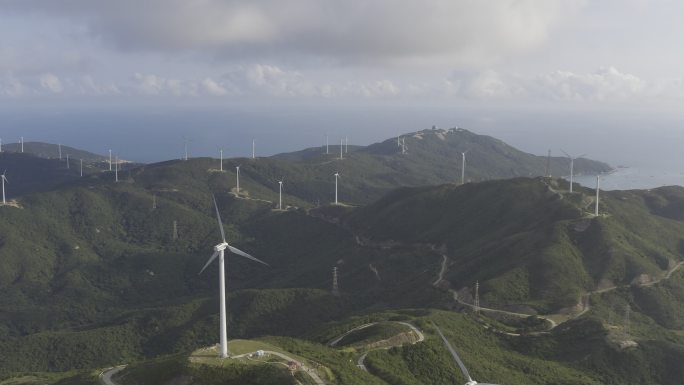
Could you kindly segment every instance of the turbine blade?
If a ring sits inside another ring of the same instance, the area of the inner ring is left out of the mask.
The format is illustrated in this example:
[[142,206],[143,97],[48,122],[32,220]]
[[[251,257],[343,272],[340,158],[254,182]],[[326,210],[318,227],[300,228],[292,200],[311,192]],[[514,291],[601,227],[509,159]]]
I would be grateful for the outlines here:
[[561,152],[567,156],[568,158],[572,158],[569,154],[562,149],[561,148]]
[[213,201],[215,208],[218,222],[222,238],[223,242],[226,243],[226,239],[224,230],[222,222],[217,204],[215,197],[215,196],[212,195]]
[[228,248],[232,253],[239,255],[252,260],[260,263],[270,267],[270,265],[254,257],[249,254],[242,251],[234,247],[229,245]]
[[467,379],[468,382],[471,382],[472,380],[467,369],[463,363],[455,350],[450,343],[443,334],[440,328],[433,323],[433,325],[437,331],[444,343],[448,349],[464,375]]
[[219,254],[219,251],[215,251],[212,255],[208,261],[201,270],[198,274],[199,275],[208,267]]
[[588,154],[582,154],[580,155],[579,155],[575,158],[577,159],[585,156]]

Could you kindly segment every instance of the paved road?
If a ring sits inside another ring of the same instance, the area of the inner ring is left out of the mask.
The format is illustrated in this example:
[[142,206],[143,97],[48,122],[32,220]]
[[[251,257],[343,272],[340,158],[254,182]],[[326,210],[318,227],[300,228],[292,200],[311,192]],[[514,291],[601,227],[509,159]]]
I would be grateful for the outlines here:
[[374,323],[369,323],[358,326],[352,329],[351,329],[343,334],[332,340],[327,344],[328,346],[333,347],[337,345],[343,338],[352,333],[356,331],[364,329],[374,325],[378,323],[376,322],[372,322]]
[[115,367],[107,369],[106,369],[100,373],[99,378],[102,384],[107,385],[120,385],[118,384],[112,380],[112,376],[117,373],[124,369],[125,369],[126,365],[122,365],[120,366]]

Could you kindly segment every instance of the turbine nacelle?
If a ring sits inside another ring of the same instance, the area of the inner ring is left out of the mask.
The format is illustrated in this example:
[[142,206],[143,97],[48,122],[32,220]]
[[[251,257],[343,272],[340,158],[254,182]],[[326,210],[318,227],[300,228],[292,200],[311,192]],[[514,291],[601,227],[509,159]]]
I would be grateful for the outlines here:
[[214,250],[217,252],[223,251],[229,247],[228,243],[224,242],[215,246],[214,245]]

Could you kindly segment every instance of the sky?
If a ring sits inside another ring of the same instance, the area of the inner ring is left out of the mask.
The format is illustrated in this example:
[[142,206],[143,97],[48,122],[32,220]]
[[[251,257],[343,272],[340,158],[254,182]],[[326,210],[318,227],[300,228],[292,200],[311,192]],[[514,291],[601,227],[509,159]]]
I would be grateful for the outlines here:
[[224,145],[232,156],[248,155],[254,138],[260,153],[269,154],[322,144],[326,134],[334,140],[348,136],[351,143],[366,144],[400,134],[430,127],[464,127],[475,132],[496,136],[526,151],[544,154],[548,148],[586,154],[613,164],[665,164],[668,151],[678,152],[674,144],[683,139],[684,55],[678,40],[684,33],[684,2],[667,0],[344,0],[0,0],[0,138],[9,143],[24,135],[29,140],[59,142],[103,153],[110,147],[133,160],[152,161],[181,156],[183,138],[189,138],[194,155],[211,155]]

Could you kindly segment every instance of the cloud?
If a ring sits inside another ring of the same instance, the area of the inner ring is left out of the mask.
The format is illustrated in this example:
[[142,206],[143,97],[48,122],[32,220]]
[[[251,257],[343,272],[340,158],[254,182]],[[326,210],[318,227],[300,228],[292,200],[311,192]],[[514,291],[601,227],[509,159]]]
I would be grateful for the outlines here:
[[8,10],[15,12],[32,12],[74,20],[87,26],[91,34],[120,50],[173,52],[184,51],[198,51],[218,55],[229,62],[249,58],[258,60],[288,57],[296,59],[311,56],[338,63],[446,65],[469,66],[478,65],[532,49],[545,42],[551,30],[562,20],[581,8],[587,0],[495,0],[483,1],[461,0],[358,0],[336,1],[306,0],[264,0],[258,1],[236,0],[50,0],[24,0],[6,3]]
[[632,74],[621,72],[613,67],[603,67],[592,73],[586,74],[579,74],[568,71],[557,71],[540,76],[536,80],[536,86],[528,87],[539,92],[541,97],[547,96],[559,100],[595,100],[599,101],[610,100],[623,100],[639,96],[648,93],[652,94],[650,87],[647,82]]
[[49,73],[41,75],[39,80],[40,82],[40,86],[44,89],[49,91],[53,93],[61,93],[64,89],[61,81],[56,75]]

